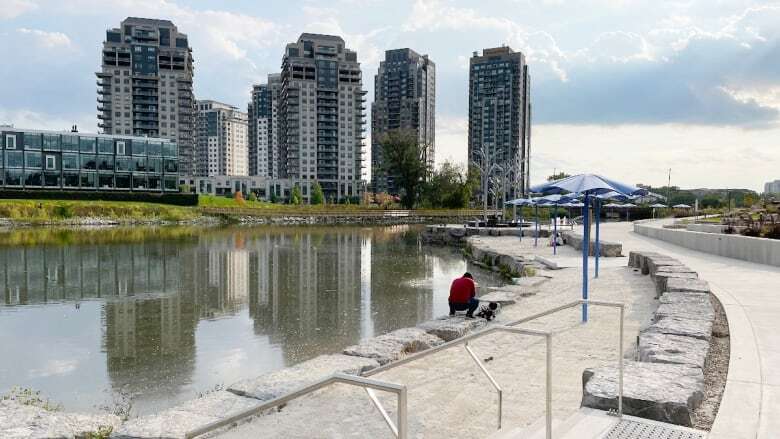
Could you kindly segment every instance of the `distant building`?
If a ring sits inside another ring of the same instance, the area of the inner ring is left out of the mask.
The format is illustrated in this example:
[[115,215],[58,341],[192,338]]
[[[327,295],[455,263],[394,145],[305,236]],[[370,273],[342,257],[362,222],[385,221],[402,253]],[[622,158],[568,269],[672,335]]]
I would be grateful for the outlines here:
[[170,192],[178,192],[178,152],[176,143],[167,139],[134,136],[34,130],[5,127],[0,128],[0,145],[4,159],[1,183],[4,188],[32,190],[39,189],[56,190]]
[[249,162],[249,175],[273,178],[279,178],[279,127],[278,110],[281,86],[281,78],[279,74],[270,74],[267,83],[253,86],[248,107]]
[[780,194],[780,180],[776,180],[769,182],[765,183],[764,188],[764,193],[771,194]]
[[419,143],[425,146],[425,161],[431,171],[434,167],[435,157],[435,64],[425,55],[421,55],[410,49],[386,50],[385,60],[381,61],[375,80],[375,96],[371,114],[372,134],[372,191],[377,192],[386,192],[396,194],[399,189],[395,187],[393,176],[383,172],[383,155],[380,140],[387,132],[398,129],[411,130],[416,132]]
[[344,40],[337,36],[303,33],[297,41],[287,45],[282,61],[281,86],[279,104],[279,178],[292,180],[302,187],[302,194],[307,197],[315,180],[321,185],[326,199],[342,199],[350,197],[359,197],[362,190],[363,138],[365,101],[361,71],[356,52],[346,48]]
[[[530,78],[524,55],[507,47],[484,49],[481,56],[475,51],[470,61],[468,155],[469,164],[489,168],[491,176],[506,183],[497,193],[506,193],[507,199],[527,195],[530,181],[529,168],[530,163],[531,127]],[[477,194],[480,199],[485,196],[479,189]]]
[[197,175],[208,176],[225,175],[248,176],[248,155],[247,114],[238,110],[236,107],[210,100],[200,100],[196,103],[198,107],[197,130],[196,167]]
[[191,174],[194,170],[193,158],[194,138],[195,104],[193,93],[193,58],[186,34],[179,33],[172,21],[130,17],[122,21],[120,27],[107,30],[101,53],[101,70],[96,73],[98,80],[98,125],[103,133],[168,138],[179,145],[179,168],[183,174]]

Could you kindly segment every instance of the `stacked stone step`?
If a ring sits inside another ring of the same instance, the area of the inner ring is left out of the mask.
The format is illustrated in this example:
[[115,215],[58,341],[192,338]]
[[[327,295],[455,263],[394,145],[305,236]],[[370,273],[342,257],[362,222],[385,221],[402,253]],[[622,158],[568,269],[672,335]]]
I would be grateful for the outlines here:
[[[649,326],[640,332],[638,350],[639,361],[625,361],[624,378],[624,413],[655,420],[687,426],[693,425],[693,412],[702,402],[704,395],[704,378],[703,371],[709,348],[715,314],[711,301],[709,283],[698,278],[698,274],[677,260],[655,252],[630,252],[628,265],[651,277],[655,283],[659,305]],[[618,372],[615,366],[587,369],[583,374],[583,406],[606,410],[617,408],[617,394]]]
[[[599,246],[600,250],[599,255],[603,257],[622,257],[622,243],[599,240]],[[581,251],[584,240],[581,233],[567,231],[561,233],[567,245],[571,246],[576,250]],[[595,242],[591,241],[589,248],[590,256],[595,256]]]

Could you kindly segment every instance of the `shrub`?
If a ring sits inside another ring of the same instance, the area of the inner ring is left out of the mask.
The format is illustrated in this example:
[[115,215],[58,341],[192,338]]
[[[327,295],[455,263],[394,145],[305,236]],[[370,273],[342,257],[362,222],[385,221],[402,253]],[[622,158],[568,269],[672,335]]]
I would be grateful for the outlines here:
[[53,210],[54,216],[66,219],[71,218],[75,215],[72,207],[68,205],[56,205]]
[[249,196],[248,194],[247,200],[251,202],[255,202],[259,200],[258,199],[255,193],[251,191],[250,190]]
[[243,195],[241,191],[237,191],[234,195],[234,199],[236,202],[238,204],[242,206],[245,205],[245,201]]

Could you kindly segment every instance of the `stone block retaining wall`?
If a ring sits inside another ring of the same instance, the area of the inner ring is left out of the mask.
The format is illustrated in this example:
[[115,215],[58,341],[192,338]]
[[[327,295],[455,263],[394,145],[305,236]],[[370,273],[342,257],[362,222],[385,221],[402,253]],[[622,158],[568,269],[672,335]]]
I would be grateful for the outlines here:
[[[630,252],[628,264],[654,279],[660,304],[654,315],[652,323],[640,332],[638,344],[638,361],[624,360],[624,413],[654,420],[688,426],[694,423],[693,414],[704,398],[704,366],[709,352],[710,342],[715,315],[708,283],[699,279],[697,274],[677,260],[654,252]],[[617,388],[618,372],[615,366],[604,366],[584,370],[583,375],[583,406],[605,410],[617,408]]]
[[[614,242],[606,241],[599,239],[600,256],[607,257],[618,257],[622,256],[622,244]],[[583,241],[584,241],[582,234],[569,231],[565,232],[561,232],[566,245],[572,246],[577,250],[582,250]],[[589,249],[590,253],[590,256],[595,256],[595,242],[591,241]]]

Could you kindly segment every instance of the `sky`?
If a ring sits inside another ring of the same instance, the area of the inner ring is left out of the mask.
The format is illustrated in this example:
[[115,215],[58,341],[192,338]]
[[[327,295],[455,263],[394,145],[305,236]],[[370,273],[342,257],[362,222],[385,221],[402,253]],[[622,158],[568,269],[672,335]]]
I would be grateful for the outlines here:
[[1,0],[0,11],[0,122],[26,128],[65,129],[77,123],[82,131],[97,130],[96,72],[100,67],[100,50],[106,31],[128,16],[168,19],[189,36],[195,60],[195,92],[197,99],[214,99],[246,109],[252,84],[263,83],[269,73],[279,72],[284,45],[297,39],[301,32],[339,34],[358,55],[369,104],[373,99],[373,79],[385,50],[406,47],[430,56],[437,68],[436,125],[436,161],[466,162],[468,113],[468,61],[473,51],[505,45],[525,53],[532,78],[532,183],[541,182],[555,170],[571,173],[594,172],[630,183],[665,185],[670,167],[672,184],[687,188],[706,187],[763,189],[763,183],[780,177],[780,1],[721,0],[485,0],[479,1],[407,0],[254,1],[245,0]]

